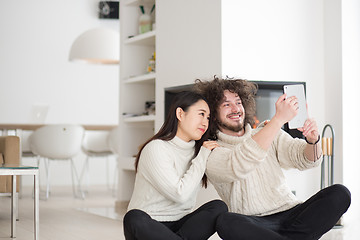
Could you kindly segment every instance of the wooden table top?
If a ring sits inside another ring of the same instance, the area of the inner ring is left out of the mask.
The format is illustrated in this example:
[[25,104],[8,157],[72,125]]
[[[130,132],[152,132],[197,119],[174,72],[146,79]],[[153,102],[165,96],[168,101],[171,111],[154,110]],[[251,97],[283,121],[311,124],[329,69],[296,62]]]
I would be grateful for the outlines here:
[[[7,124],[1,123],[0,126],[0,130],[12,130],[16,129],[29,130],[35,130],[43,126],[48,125],[46,124],[10,124],[12,123]],[[83,126],[85,130],[110,130],[118,126],[116,125],[88,125],[84,124],[86,125],[81,125]]]

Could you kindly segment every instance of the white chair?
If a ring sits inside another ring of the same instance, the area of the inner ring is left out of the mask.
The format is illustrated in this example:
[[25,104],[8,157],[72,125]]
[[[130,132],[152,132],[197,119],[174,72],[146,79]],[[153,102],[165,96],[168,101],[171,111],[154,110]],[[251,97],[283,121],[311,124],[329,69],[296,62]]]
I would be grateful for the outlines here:
[[119,155],[120,153],[120,142],[122,135],[121,137],[121,132],[120,127],[115,127],[110,131],[108,139],[108,144],[110,149],[114,154]]
[[20,138],[21,142],[21,143],[22,158],[34,158],[37,156],[31,150],[30,145],[30,141],[29,141],[31,134],[35,131],[31,130],[21,130]]
[[118,156],[119,156],[121,151],[120,144],[121,137],[123,137],[121,134],[121,130],[119,126],[114,128],[110,131],[108,138],[108,145],[110,149],[116,157],[116,167],[115,171],[116,171],[114,182],[114,188],[113,186],[114,191],[113,194],[116,195],[117,187],[118,180],[119,176],[119,169]]
[[73,159],[81,150],[81,146],[84,133],[84,130],[82,126],[69,124],[57,124],[53,125],[47,125],[40,128],[34,131],[34,132],[30,137],[30,145],[31,151],[35,153],[38,157],[38,165],[41,158],[45,159],[45,166],[47,174],[46,195],[46,199],[48,199],[50,190],[50,164],[51,160],[69,160],[71,164],[71,169],[73,192],[74,196],[83,198],[84,195],[81,189],[79,178],[75,167]]
[[[89,179],[90,171],[89,163],[90,159],[106,160],[106,176],[107,188],[111,190],[110,183],[110,179],[109,163],[110,157],[114,155],[112,151],[110,150],[108,142],[109,135],[109,131],[103,130],[89,130],[85,132],[84,138],[82,144],[82,149],[86,156],[85,162],[80,176],[80,182],[82,183],[84,177],[86,176],[87,184],[87,191],[89,188]],[[114,178],[116,178],[116,171],[114,174]]]

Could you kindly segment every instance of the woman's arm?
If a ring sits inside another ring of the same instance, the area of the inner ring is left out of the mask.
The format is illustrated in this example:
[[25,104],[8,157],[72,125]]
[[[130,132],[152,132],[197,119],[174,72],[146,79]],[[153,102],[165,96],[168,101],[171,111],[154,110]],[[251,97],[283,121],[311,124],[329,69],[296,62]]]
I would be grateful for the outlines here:
[[257,167],[260,163],[264,161],[267,151],[260,147],[250,136],[244,137],[243,141],[241,141],[233,148],[223,147],[219,147],[213,150],[209,157],[206,169],[206,173],[210,179],[219,182],[232,182],[244,178]]
[[[151,182],[155,189],[165,196],[167,198],[175,202],[185,202],[199,186],[201,180],[204,174],[207,158],[210,153],[209,149],[202,147],[197,157],[192,160],[188,169],[183,175],[179,175],[176,165],[177,156],[171,151],[164,146],[164,142],[160,141],[151,141],[143,150],[140,158],[139,165],[138,174],[143,174],[146,179]],[[188,157],[191,159],[192,155]]]

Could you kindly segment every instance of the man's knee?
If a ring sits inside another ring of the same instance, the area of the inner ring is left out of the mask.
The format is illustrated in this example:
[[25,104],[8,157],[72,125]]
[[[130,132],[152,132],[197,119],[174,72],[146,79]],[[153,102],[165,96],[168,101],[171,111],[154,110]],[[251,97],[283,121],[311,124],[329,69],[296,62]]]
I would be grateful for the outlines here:
[[228,218],[230,217],[228,212],[226,212],[221,214],[217,217],[216,224],[216,230],[219,236],[220,236],[224,239],[229,238],[227,235],[227,234],[232,231],[230,229],[233,223],[230,224],[231,220]]
[[343,185],[340,184],[336,184],[332,186],[335,190],[334,190],[337,194],[339,202],[341,202],[346,209],[348,209],[350,205],[351,201],[351,194],[348,188]]
[[218,234],[222,239],[231,240],[236,239],[234,240],[243,239],[285,239],[285,238],[276,233],[273,232],[260,225],[258,225],[257,221],[254,216],[248,216],[235,213],[227,212],[222,214],[217,218],[216,227]]
[[238,229],[242,227],[244,222],[249,222],[249,221],[245,215],[238,214],[236,213],[226,212],[219,215],[216,222],[216,227],[218,231],[225,232],[229,232],[233,231],[230,229],[234,228]]
[[351,201],[351,194],[349,190],[343,185],[339,184],[335,184],[331,186],[330,185],[329,190],[331,190],[331,194],[330,194],[334,205],[339,207],[341,206],[344,211],[344,212],[349,208]]

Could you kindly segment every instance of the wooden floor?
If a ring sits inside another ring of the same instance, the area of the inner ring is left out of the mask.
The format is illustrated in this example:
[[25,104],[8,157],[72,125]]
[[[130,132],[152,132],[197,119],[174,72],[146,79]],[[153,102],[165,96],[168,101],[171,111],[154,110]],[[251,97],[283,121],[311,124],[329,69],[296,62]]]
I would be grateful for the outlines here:
[[[40,199],[40,240],[124,240],[122,225],[122,218],[125,213],[125,209],[115,210],[115,199],[110,191],[102,188],[92,188],[85,200],[75,199],[72,195],[71,188],[53,188],[51,197],[46,201]],[[33,239],[33,203],[31,195],[31,190],[24,189],[19,204],[19,220],[17,223],[17,235],[16,240],[29,240]],[[360,222],[354,222],[354,223],[341,229],[334,229],[322,237],[321,240],[355,240],[360,239]],[[10,235],[10,197],[0,197],[0,240],[11,240]],[[212,236],[211,240],[220,239],[216,236]]]
[[[83,200],[73,198],[71,188],[67,189],[59,189],[53,188],[51,197],[46,201],[40,199],[40,229],[39,231],[41,240],[105,240],[116,240],[123,239],[122,223],[121,219],[113,219],[89,213],[84,210],[95,209],[110,209],[114,210],[115,199],[112,195],[110,191],[102,190],[90,191],[87,198]],[[27,192],[23,191],[22,197],[19,201],[19,220],[17,223],[17,235],[16,240],[29,240],[33,239],[33,205],[31,195],[31,191]],[[0,240],[12,239],[10,236],[10,197],[0,197]],[[122,212],[119,216],[123,216]]]

